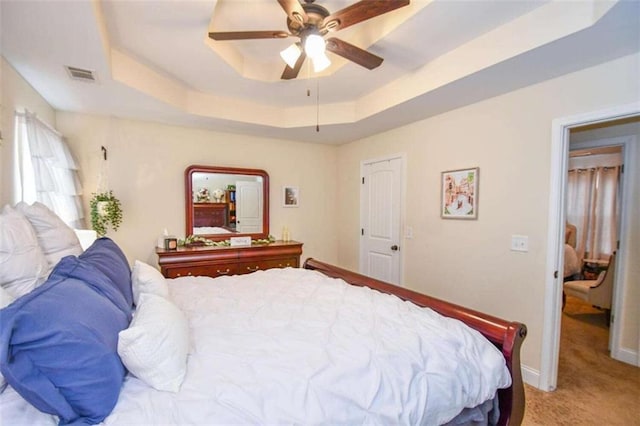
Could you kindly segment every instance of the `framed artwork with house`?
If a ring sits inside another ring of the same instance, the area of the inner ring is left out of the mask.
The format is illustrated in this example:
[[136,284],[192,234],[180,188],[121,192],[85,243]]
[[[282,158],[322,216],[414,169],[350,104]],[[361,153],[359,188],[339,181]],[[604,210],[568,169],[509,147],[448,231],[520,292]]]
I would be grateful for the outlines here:
[[441,172],[441,217],[445,219],[477,219],[478,209],[478,195],[479,167],[447,171]]

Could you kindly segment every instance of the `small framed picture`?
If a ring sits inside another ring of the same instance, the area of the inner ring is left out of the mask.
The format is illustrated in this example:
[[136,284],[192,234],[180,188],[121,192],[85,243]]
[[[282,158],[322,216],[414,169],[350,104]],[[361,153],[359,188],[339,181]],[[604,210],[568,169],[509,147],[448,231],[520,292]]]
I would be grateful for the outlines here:
[[298,207],[300,200],[299,188],[295,186],[283,186],[283,207]]
[[478,209],[478,195],[479,167],[463,169],[442,172],[441,181],[441,217],[448,219],[477,219]]

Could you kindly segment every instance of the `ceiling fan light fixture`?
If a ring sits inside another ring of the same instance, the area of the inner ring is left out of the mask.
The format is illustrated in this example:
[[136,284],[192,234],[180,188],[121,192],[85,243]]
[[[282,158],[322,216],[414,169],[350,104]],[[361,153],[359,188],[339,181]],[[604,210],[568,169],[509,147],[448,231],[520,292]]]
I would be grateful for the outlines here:
[[304,48],[305,52],[309,57],[314,58],[324,54],[326,47],[325,41],[322,36],[316,33],[312,33],[307,35],[304,41]]
[[331,61],[330,60],[324,52],[323,52],[318,55],[314,57],[312,57],[312,60],[314,68],[314,72],[318,73],[319,72],[323,71],[331,65]]
[[294,68],[296,63],[302,52],[300,48],[296,42],[280,52],[280,55],[290,68]]

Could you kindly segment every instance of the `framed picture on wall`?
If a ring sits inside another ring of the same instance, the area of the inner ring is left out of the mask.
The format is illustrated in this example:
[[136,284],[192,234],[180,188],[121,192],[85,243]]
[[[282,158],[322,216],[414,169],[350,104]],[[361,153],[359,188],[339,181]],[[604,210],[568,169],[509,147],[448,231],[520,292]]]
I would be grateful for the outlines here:
[[478,211],[478,195],[479,167],[447,171],[441,173],[441,217],[447,219],[477,219]]
[[283,186],[283,207],[298,207],[300,200],[299,188],[295,186]]

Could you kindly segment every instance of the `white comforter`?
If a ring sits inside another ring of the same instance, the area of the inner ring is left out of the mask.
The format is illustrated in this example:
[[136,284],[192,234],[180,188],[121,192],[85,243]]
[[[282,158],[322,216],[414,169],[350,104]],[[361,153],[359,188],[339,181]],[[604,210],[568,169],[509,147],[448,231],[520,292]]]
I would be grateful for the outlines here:
[[[170,280],[171,299],[185,312],[189,321],[192,346],[189,357],[187,375],[179,393],[156,391],[132,376],[127,377],[118,404],[104,424],[110,425],[177,424],[419,424],[436,425],[450,420],[465,407],[471,407],[493,397],[497,388],[510,386],[510,377],[500,352],[479,334],[460,323],[391,296],[364,288],[353,287],[310,270],[274,269],[241,276],[216,278],[188,277]],[[8,388],[1,396],[3,419],[48,424],[55,420],[31,408]],[[21,411],[19,418],[13,417],[17,410]]]

